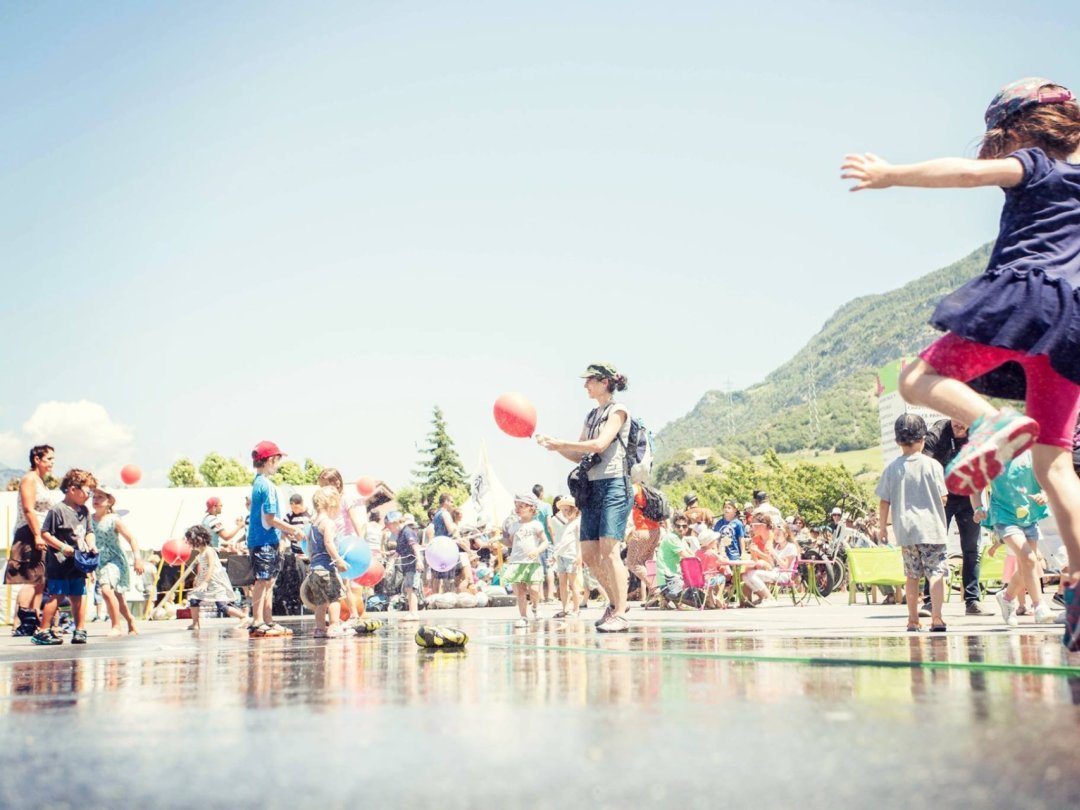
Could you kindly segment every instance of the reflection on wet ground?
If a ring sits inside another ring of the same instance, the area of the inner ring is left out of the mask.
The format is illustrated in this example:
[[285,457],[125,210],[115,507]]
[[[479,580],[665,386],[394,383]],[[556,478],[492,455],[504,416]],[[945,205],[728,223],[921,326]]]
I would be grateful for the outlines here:
[[269,806],[350,806],[373,801],[395,806],[471,807],[481,800],[502,807],[625,807],[627,803],[700,806],[745,801],[768,805],[788,800],[815,807],[871,798],[878,807],[926,800],[947,806],[1062,807],[1080,803],[1080,661],[1065,655],[1055,637],[1043,635],[787,639],[743,637],[690,627],[641,627],[627,635],[599,637],[587,623],[544,623],[537,631],[512,632],[504,621],[458,621],[473,637],[463,651],[432,652],[416,648],[408,625],[391,625],[376,636],[317,641],[308,636],[252,642],[225,629],[205,629],[197,640],[177,628],[116,644],[41,649],[4,647],[0,660],[0,737],[9,767],[0,769],[0,804],[20,807],[49,796],[52,806],[92,806],[150,800],[161,806],[263,802]]

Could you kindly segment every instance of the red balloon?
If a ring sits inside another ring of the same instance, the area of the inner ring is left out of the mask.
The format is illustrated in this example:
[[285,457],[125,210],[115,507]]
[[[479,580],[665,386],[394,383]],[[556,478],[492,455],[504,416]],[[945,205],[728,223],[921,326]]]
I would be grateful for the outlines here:
[[178,538],[174,538],[167,541],[163,544],[161,552],[163,558],[166,564],[175,566],[188,561],[192,552],[192,548],[186,540]]
[[138,483],[142,475],[142,471],[138,465],[131,463],[123,466],[120,473],[121,480],[128,486],[132,486]]
[[527,438],[532,436],[535,430],[537,418],[535,406],[522,394],[515,392],[508,392],[501,395],[494,404],[494,418],[499,428],[508,435],[520,438]]
[[359,585],[371,587],[375,585],[383,579],[385,572],[381,561],[377,559],[373,559],[367,571],[361,576],[354,578],[353,582]]
[[358,479],[356,483],[356,487],[360,495],[365,498],[371,497],[375,492],[377,486],[375,480],[370,477],[365,476]]

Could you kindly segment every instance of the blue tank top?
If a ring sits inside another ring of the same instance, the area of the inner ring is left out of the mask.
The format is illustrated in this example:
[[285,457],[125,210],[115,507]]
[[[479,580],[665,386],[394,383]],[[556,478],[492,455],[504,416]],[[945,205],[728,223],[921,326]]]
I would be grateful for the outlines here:
[[325,539],[314,523],[309,525],[307,538],[308,542],[308,553],[310,560],[310,567],[328,570],[333,569],[330,556],[326,548]]

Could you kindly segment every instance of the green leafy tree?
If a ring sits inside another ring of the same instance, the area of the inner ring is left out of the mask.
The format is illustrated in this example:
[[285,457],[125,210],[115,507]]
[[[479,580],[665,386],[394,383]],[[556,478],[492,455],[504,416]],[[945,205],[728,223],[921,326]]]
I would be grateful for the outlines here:
[[427,523],[426,509],[423,503],[421,493],[419,487],[404,487],[398,490],[395,494],[395,499],[404,513],[412,514],[417,520],[419,524],[423,525]]
[[198,473],[194,464],[189,458],[181,458],[174,463],[167,474],[168,481],[172,487],[202,487],[204,484]]
[[826,522],[826,517],[833,506],[843,504],[846,511],[856,514],[868,514],[874,501],[868,485],[860,484],[842,464],[818,465],[803,461],[793,464],[785,463],[774,451],[768,450],[760,464],[748,458],[735,458],[715,473],[707,473],[664,488],[674,504],[682,504],[682,495],[692,490],[698,495],[700,503],[718,513],[726,499],[741,504],[749,500],[753,490],[762,489],[769,493],[769,500],[785,515],[800,513],[812,525]]
[[270,477],[278,485],[286,484],[294,486],[299,486],[307,483],[305,471],[296,461],[288,460],[280,464],[277,473]]
[[314,485],[318,483],[318,478],[324,467],[316,463],[310,458],[305,458],[303,474],[304,474],[304,483],[310,485]]
[[48,490],[57,490],[62,482],[62,481],[50,473],[42,480]]
[[432,505],[443,491],[468,494],[468,484],[465,470],[447,430],[447,426],[441,409],[437,405],[433,410],[432,429],[428,436],[428,445],[422,452],[425,457],[421,462],[420,467],[414,474],[417,478],[422,501],[425,507]]
[[253,478],[253,473],[238,460],[224,457],[215,452],[210,452],[199,467],[199,472],[207,486],[216,487],[244,486],[250,484]]

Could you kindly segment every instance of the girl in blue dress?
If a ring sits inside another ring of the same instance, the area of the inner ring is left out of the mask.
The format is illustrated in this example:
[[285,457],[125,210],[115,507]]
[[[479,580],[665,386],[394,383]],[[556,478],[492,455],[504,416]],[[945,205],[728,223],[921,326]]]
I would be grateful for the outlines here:
[[[900,393],[906,401],[930,407],[970,427],[968,444],[946,470],[946,484],[952,492],[966,496],[982,491],[1010,460],[1032,445],[1033,468],[1059,524],[1073,574],[1066,596],[1066,647],[1080,650],[1080,481],[1072,467],[1073,432],[1080,406],[1080,108],[1072,91],[1045,78],[1026,78],[1004,86],[993,99],[985,114],[986,130],[977,160],[948,158],[907,165],[892,165],[871,153],[847,155],[841,176],[855,181],[852,191],[900,186],[950,188],[998,185],[1006,194],[997,239],[986,271],[940,301],[930,322],[948,333],[925,350],[900,376]],[[979,394],[1026,400],[1026,415],[995,407]]]

